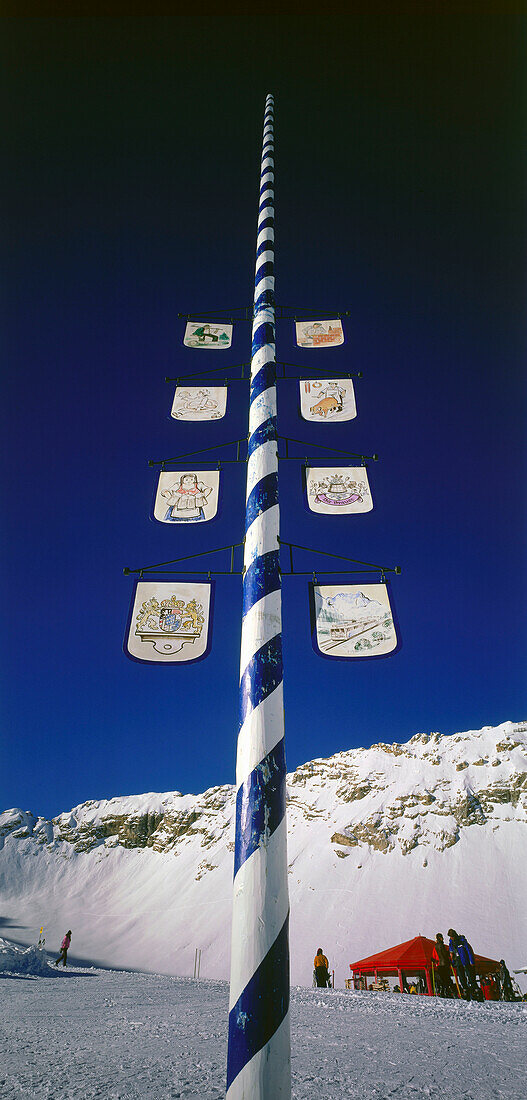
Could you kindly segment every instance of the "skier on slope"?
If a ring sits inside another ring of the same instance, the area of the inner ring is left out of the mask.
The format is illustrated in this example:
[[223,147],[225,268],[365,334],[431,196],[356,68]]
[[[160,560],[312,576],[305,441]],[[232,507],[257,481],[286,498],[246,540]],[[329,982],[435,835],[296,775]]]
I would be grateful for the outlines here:
[[71,930],[68,930],[63,939],[61,946],[61,952],[59,956],[54,965],[58,966],[62,958],[64,968],[67,964],[67,954],[71,941],[71,937],[72,935]]
[[449,946],[452,962],[467,1000],[480,998],[480,992],[477,987],[475,977],[475,959],[473,951],[465,936],[459,934],[452,928],[448,930]]
[[319,948],[314,960],[314,970],[316,982],[316,986],[323,988],[330,987],[329,964],[327,957],[323,953],[322,948]]

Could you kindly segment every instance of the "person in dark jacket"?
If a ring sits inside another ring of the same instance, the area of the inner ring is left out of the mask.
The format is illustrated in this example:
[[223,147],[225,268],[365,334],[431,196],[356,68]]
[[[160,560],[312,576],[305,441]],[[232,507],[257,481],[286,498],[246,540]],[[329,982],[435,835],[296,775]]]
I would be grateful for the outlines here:
[[437,932],[435,940],[435,946],[432,953],[433,960],[437,960],[438,965],[436,966],[434,976],[438,995],[444,997],[452,997],[454,994],[451,981],[451,960],[450,953],[444,942],[443,935]]
[[317,987],[325,988],[330,986],[329,965],[327,957],[323,953],[322,948],[319,948],[314,960],[314,968]]
[[72,934],[69,929],[63,939],[61,946],[61,952],[59,956],[54,965],[58,966],[61,960],[62,960],[64,968],[67,964],[67,953],[71,942],[71,938]]
[[499,981],[500,999],[506,1001],[510,1001],[514,999],[514,995],[512,986],[512,982],[510,974],[503,958],[500,962],[500,968],[498,977]]
[[449,938],[449,947],[452,963],[455,968],[463,993],[469,1001],[472,997],[479,999],[480,993],[476,986],[475,971],[475,959],[473,951],[465,936],[459,934],[452,928],[448,930]]

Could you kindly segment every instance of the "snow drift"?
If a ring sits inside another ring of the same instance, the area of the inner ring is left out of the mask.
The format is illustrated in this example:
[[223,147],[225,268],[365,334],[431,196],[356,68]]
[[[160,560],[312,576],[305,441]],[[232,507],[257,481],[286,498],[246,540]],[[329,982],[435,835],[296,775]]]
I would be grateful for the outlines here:
[[50,977],[50,969],[45,951],[37,946],[33,945],[25,949],[20,947],[0,937],[0,973],[19,974]]

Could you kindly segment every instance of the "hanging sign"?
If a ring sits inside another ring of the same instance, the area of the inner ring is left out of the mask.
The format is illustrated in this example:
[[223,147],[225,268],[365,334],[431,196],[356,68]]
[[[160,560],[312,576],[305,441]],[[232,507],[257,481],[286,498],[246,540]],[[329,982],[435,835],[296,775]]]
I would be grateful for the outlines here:
[[170,416],[178,420],[195,421],[207,421],[221,418],[225,415],[227,400],[227,386],[218,387],[212,386],[191,387],[177,386]]
[[211,520],[216,515],[218,506],[219,470],[214,471],[164,471],[160,473],[154,506],[154,519],[166,523],[188,523]]
[[304,348],[311,348],[337,346],[343,344],[344,340],[343,330],[341,320],[314,321],[310,321],[296,322],[296,338],[297,346]]
[[311,511],[329,515],[348,515],[372,510],[373,505],[366,467],[357,467],[344,467],[306,468],[306,486],[308,505]]
[[140,661],[159,663],[188,663],[199,659],[206,655],[208,648],[211,595],[212,584],[187,581],[162,582],[158,581],[138,581],[133,599],[129,630],[125,646],[126,655]]
[[344,584],[323,585],[313,584],[315,628],[314,633],[314,648],[325,656],[345,658],[380,656],[394,651],[398,643],[386,584],[380,583],[360,585]]
[[357,415],[353,384],[351,379],[339,379],[335,380],[300,380],[300,395],[301,415],[305,420],[317,422],[334,422],[351,420]]
[[232,324],[212,324],[208,322],[188,322],[186,325],[185,333],[183,342],[185,346],[193,348],[210,348],[214,349],[229,348],[232,342],[232,336],[233,328]]

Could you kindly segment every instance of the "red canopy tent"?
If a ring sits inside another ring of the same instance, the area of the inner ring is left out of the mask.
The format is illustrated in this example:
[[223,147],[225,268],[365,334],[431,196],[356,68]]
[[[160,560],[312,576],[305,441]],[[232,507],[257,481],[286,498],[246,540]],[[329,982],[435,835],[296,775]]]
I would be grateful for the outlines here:
[[[355,985],[357,979],[373,976],[376,983],[379,977],[390,976],[398,976],[400,989],[404,991],[403,980],[406,975],[416,976],[423,974],[426,978],[428,995],[433,996],[432,973],[432,961],[435,941],[420,935],[379,953],[369,956],[350,965]],[[475,954],[475,965],[477,974],[483,975],[499,971],[499,962]]]

